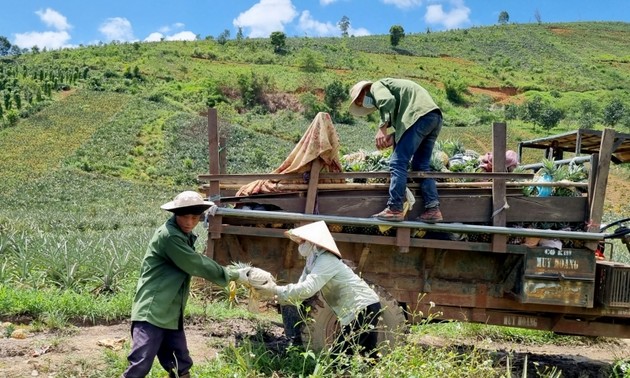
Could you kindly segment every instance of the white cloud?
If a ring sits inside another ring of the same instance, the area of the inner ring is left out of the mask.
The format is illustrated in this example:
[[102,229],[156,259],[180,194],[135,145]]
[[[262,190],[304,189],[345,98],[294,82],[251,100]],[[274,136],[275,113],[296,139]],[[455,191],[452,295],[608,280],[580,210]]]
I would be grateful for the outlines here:
[[15,39],[13,43],[21,48],[31,48],[35,46],[39,47],[41,49],[45,48],[50,49],[57,49],[70,46],[66,43],[72,38],[66,31],[48,31],[46,32],[35,32],[19,33],[15,34]]
[[398,8],[403,9],[409,9],[411,8],[418,7],[422,4],[422,0],[380,0],[385,4],[393,5]]
[[66,31],[72,27],[67,21],[66,17],[51,8],[43,10],[39,10],[35,12],[46,26],[53,27],[57,31],[34,32],[16,33],[15,38],[13,43],[21,48],[31,48],[36,46],[42,49],[57,49],[65,47],[72,47],[67,43],[71,38],[70,34]]
[[157,30],[161,33],[167,34],[173,30],[182,29],[185,25],[184,23],[178,22],[171,25],[167,25],[160,28]]
[[348,31],[348,34],[352,36],[364,36],[371,35],[371,34],[368,29],[362,28],[357,28],[357,29],[350,27]]
[[297,11],[290,0],[260,0],[259,2],[233,20],[234,27],[249,28],[250,30],[249,37],[255,38],[260,37],[268,37],[273,31],[284,31],[284,25],[292,21],[297,15]]
[[108,18],[99,28],[99,31],[104,35],[108,42],[114,40],[122,42],[131,41],[135,40],[132,27],[130,21],[125,18],[120,17]]
[[431,5],[427,6],[427,11],[424,18],[427,23],[432,24],[441,24],[447,29],[451,29],[463,26],[470,23],[469,15],[471,10],[464,4],[463,0],[453,0],[449,2],[452,7],[451,11],[444,11],[442,4]]
[[312,17],[309,11],[303,11],[300,17],[299,21],[298,28],[303,31],[308,35],[317,37],[339,35],[341,33],[337,26],[329,22],[327,23],[320,22],[312,18]]
[[197,39],[197,38],[196,34],[190,31],[183,31],[170,36],[167,36],[165,39],[169,41],[175,41],[173,40],[183,41],[181,40],[192,41]]
[[150,34],[144,40],[144,42],[155,42],[163,40],[170,41],[180,41],[184,40],[188,41],[197,40],[197,35],[190,31],[183,31],[172,35],[166,35],[160,32],[154,32]]
[[59,31],[69,30],[72,26],[67,22],[67,18],[58,12],[50,8],[43,10],[39,10],[35,12],[39,17],[41,21],[47,26],[52,27]]
[[162,33],[158,32],[154,32],[152,33],[144,39],[144,42],[156,42],[161,41],[164,36]]
[[320,4],[324,6],[337,2],[339,0],[320,0]]

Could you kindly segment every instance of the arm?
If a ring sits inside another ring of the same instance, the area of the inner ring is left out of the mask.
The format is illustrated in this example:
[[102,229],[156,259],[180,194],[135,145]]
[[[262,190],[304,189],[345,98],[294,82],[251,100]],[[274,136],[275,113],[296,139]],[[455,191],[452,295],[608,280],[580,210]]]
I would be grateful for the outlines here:
[[375,136],[375,145],[379,150],[387,148],[393,145],[394,139],[393,135],[388,135],[387,132],[388,123],[384,123],[386,124],[381,125],[378,130]]
[[391,125],[392,114],[396,107],[396,100],[388,88],[383,85],[379,82],[375,82],[370,89],[371,93],[374,98],[379,110],[380,118],[380,122],[378,130],[375,136],[375,144],[378,149],[383,149],[392,146],[394,140],[393,135],[388,135],[387,130]]
[[238,272],[229,270],[220,265],[215,261],[204,255],[197,253],[192,247],[188,245],[186,241],[183,237],[176,235],[170,235],[164,242],[163,250],[168,258],[180,269],[190,275],[201,277],[214,283],[221,286],[226,286],[230,280],[238,279]]
[[329,253],[324,253],[318,257],[311,273],[307,274],[303,274],[298,283],[281,286],[276,287],[276,293],[280,302],[292,302],[301,301],[311,297],[317,293],[337,272],[336,265],[337,258]]

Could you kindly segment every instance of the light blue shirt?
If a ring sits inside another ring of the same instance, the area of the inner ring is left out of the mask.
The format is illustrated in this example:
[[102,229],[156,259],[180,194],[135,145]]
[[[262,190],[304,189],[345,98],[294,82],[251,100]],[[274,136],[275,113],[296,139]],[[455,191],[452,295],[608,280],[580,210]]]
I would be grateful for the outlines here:
[[342,326],[348,325],[351,321],[355,319],[359,311],[372,304],[379,302],[379,298],[375,291],[348,266],[338,257],[324,249],[317,249],[313,256],[309,258],[300,278],[297,283],[277,287],[276,292],[281,303],[295,303],[311,297],[320,291],[324,299],[339,319]]

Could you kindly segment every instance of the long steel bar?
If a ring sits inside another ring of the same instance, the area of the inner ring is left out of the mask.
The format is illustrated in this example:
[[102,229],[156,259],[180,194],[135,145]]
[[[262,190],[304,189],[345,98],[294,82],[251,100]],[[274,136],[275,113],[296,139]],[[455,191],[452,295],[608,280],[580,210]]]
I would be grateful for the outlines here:
[[322,220],[334,224],[369,226],[390,226],[439,231],[463,233],[492,233],[497,234],[569,239],[600,241],[611,234],[605,233],[595,233],[570,231],[504,227],[450,223],[428,223],[411,221],[395,222],[383,221],[373,218],[346,217],[340,216],[293,213],[288,212],[235,209],[217,206],[215,214],[229,217],[301,222],[306,221],[318,221]]
[[[587,162],[591,160],[591,156],[586,156],[584,157],[576,157],[569,159],[560,160],[554,161],[554,165],[560,165],[574,163],[576,164],[581,163]],[[542,167],[544,165],[541,163],[532,163],[534,164],[521,165],[520,168],[527,170],[531,169],[532,170],[536,170]]]
[[[504,179],[523,180],[533,179],[534,173],[519,173],[497,172],[474,173],[468,172],[424,172],[412,171],[408,173],[408,178],[453,178],[476,179],[496,179],[500,178]],[[198,175],[199,180],[206,181],[222,181],[226,180],[231,181],[247,182],[253,180],[263,179],[274,180],[289,180],[304,179],[303,173],[291,173],[289,174],[257,173],[255,174],[202,174]],[[389,178],[391,174],[385,171],[379,172],[321,172],[320,179],[337,179],[366,178]]]

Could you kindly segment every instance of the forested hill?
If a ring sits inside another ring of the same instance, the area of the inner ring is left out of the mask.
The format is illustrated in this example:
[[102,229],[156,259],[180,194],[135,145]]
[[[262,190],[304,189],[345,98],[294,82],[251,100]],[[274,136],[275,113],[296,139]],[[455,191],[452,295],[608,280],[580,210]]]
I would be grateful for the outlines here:
[[[442,138],[456,138],[473,149],[488,149],[491,122],[508,121],[510,143],[548,133],[563,132],[581,127],[595,128],[612,127],[624,132],[630,131],[630,23],[587,22],[558,24],[513,24],[407,35],[394,47],[388,35],[334,38],[283,37],[277,38],[138,43],[114,43],[50,51],[35,51],[0,57],[0,103],[2,126],[0,133],[0,168],[4,175],[15,177],[35,177],[60,167],[135,181],[187,186],[195,183],[196,175],[207,171],[204,110],[209,106],[217,107],[228,138],[228,169],[233,172],[267,171],[277,166],[319,110],[333,114],[345,153],[361,148],[372,149],[373,119],[354,119],[346,113],[348,87],[359,80],[401,76],[419,82],[433,94],[446,115]],[[14,179],[7,179],[0,186],[11,186]],[[41,151],[31,155],[24,151]]]

